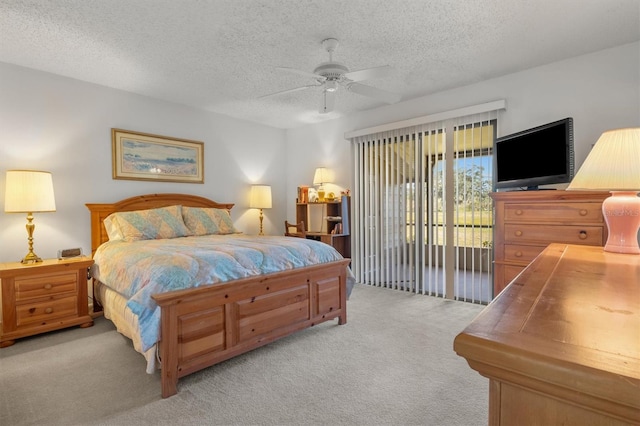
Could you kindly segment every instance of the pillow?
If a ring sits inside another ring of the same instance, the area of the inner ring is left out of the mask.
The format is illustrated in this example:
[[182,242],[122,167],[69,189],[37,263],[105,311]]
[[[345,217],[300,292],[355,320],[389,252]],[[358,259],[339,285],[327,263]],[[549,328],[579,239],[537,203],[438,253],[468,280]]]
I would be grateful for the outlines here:
[[145,210],[113,213],[105,219],[105,227],[107,227],[107,219],[111,218],[110,228],[112,228],[112,232],[107,228],[108,234],[111,240],[111,232],[116,237],[118,236],[113,224],[114,220],[119,230],[121,239],[125,241],[132,241],[154,239],[166,239],[182,237],[189,235],[189,231],[184,222],[182,216],[182,207],[178,205],[174,206]]
[[105,218],[103,222],[109,239],[111,241],[117,240],[121,240],[124,238],[116,221],[115,214],[111,214]]
[[229,212],[225,209],[188,207],[183,206],[182,211],[184,222],[190,231],[191,235],[197,236],[215,234],[221,235],[239,233],[235,228]]

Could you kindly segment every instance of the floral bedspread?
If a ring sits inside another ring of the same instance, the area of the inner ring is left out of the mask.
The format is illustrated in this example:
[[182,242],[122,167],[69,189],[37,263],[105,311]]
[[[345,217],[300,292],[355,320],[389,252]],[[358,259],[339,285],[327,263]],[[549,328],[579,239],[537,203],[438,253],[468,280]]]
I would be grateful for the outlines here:
[[[152,294],[195,287],[205,284],[217,283],[252,276],[329,262],[343,258],[332,246],[317,241],[299,238],[262,236],[255,237],[236,235],[213,235],[128,242],[120,241],[109,241],[100,246],[94,256],[93,277],[127,298],[129,307],[138,317],[144,352],[158,341],[160,326],[160,309],[152,298]],[[350,293],[354,280],[349,269],[347,293]]]

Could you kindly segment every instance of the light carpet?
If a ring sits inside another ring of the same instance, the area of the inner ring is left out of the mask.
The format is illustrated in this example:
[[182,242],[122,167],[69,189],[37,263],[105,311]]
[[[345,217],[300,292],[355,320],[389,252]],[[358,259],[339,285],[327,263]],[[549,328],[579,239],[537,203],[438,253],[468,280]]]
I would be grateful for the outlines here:
[[105,318],[97,318],[95,326],[87,329],[74,328],[18,340],[15,345],[0,350],[0,424],[5,425],[297,425],[481,425],[487,423],[488,381],[470,368],[453,350],[453,338],[479,314],[483,306],[356,284],[348,304],[348,323],[341,327],[334,321],[316,326],[181,379],[178,384],[178,395],[165,399],[160,398],[160,374],[146,375],[144,360]]

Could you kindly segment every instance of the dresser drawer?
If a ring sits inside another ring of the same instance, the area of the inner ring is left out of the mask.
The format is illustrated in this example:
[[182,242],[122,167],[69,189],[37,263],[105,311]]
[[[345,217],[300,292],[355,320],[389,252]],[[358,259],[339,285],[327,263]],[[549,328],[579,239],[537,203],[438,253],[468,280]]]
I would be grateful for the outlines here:
[[23,301],[41,297],[61,294],[66,293],[73,293],[77,292],[77,283],[78,281],[77,270],[73,270],[54,274],[49,274],[35,275],[23,277],[19,277],[15,279],[15,295],[17,303]]
[[546,245],[523,245],[505,244],[504,249],[504,260],[508,262],[522,262],[529,263],[539,254],[546,248]]
[[600,203],[586,203],[573,202],[571,203],[521,203],[505,204],[504,208],[505,222],[552,222],[556,223],[560,222],[575,223],[603,223],[603,217],[602,208]]
[[31,303],[26,303],[16,306],[16,323],[17,327],[29,326],[35,323],[38,325],[44,325],[49,323],[53,320],[68,317],[75,317],[78,313],[77,307],[78,305],[78,300],[76,295],[69,296]]
[[603,246],[604,231],[602,226],[575,226],[553,225],[515,224],[505,224],[504,229],[505,229],[504,238],[505,244],[521,244],[526,243],[547,245],[551,242]]
[[504,280],[505,278],[504,286],[505,286],[512,282],[526,267],[524,266],[505,265],[504,270]]
[[558,243],[602,246],[607,239],[607,231],[602,210],[602,202],[611,195],[606,191],[584,191],[545,190],[541,191],[509,191],[492,193],[491,196],[495,202],[494,231],[494,296],[498,294],[523,268],[536,258],[550,243]]

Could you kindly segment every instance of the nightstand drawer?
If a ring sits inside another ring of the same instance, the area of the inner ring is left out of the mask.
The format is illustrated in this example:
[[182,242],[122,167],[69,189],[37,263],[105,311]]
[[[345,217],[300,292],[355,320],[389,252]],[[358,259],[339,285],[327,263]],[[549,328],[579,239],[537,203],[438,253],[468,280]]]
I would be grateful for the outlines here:
[[586,203],[554,203],[508,204],[504,205],[505,222],[551,222],[555,223],[562,222],[574,223],[578,222],[587,223],[603,223],[603,217],[601,203]]
[[78,278],[76,270],[54,274],[45,274],[16,278],[15,283],[15,292],[16,302],[19,302],[41,297],[66,293],[76,293]]
[[56,319],[77,315],[78,298],[74,295],[65,297],[56,298],[34,303],[27,303],[16,306],[16,325],[18,328],[31,325],[35,323],[39,325],[45,325]]
[[550,241],[562,243],[594,245],[603,246],[603,235],[604,231],[602,226],[568,226],[521,224],[505,224],[504,229],[504,240],[506,244],[538,243],[548,245]]

